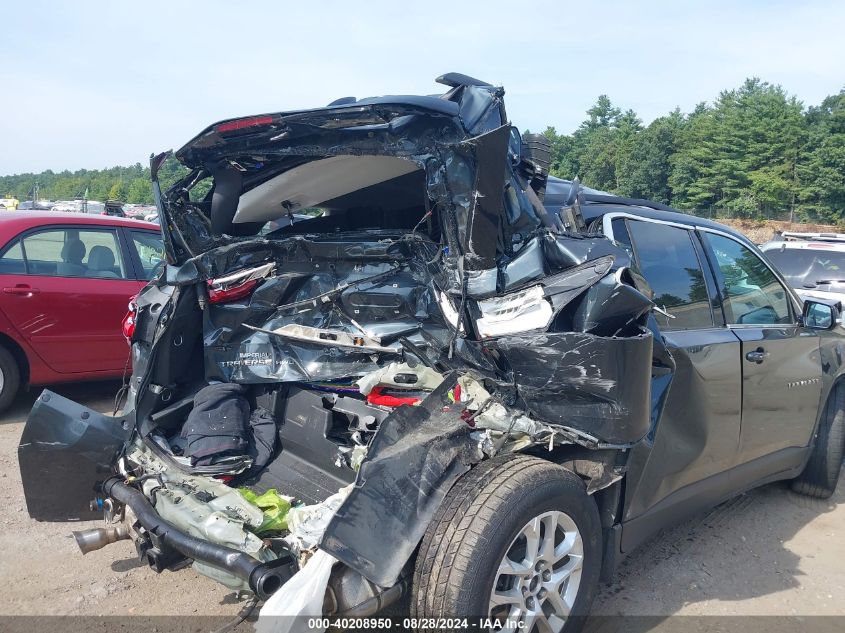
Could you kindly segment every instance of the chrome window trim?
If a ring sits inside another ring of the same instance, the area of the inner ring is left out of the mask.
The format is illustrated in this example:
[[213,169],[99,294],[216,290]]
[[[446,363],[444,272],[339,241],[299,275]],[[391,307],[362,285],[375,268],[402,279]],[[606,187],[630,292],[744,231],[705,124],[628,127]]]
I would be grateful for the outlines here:
[[[611,212],[602,216],[602,227],[604,235],[615,242],[612,226],[612,220],[619,218],[626,218],[639,221],[666,225],[687,230],[694,230],[714,234],[727,238],[748,249],[747,245],[730,233],[709,227],[696,224],[689,224],[649,218],[626,212]],[[783,278],[765,259],[758,257],[770,271],[786,291],[791,300],[794,319],[803,314],[803,303],[793,289]],[[802,324],[798,319],[789,324],[727,324],[723,327],[730,329],[746,329],[751,328],[778,329],[800,327]]]

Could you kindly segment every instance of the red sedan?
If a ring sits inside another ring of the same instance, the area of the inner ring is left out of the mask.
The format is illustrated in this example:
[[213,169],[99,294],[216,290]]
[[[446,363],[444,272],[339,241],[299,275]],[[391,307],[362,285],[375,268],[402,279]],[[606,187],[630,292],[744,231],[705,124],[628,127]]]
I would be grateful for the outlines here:
[[157,227],[145,222],[114,217],[67,213],[29,211],[25,212],[4,212],[0,217],[0,378],[0,411],[9,406],[21,386],[118,377],[123,374],[130,350],[121,332],[121,322],[127,311],[128,302],[162,267],[163,248],[161,235]]

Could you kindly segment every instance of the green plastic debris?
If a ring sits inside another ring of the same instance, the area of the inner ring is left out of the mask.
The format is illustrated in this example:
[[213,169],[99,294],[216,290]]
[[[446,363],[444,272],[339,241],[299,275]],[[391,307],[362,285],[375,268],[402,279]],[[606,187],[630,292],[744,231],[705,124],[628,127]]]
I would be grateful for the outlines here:
[[239,491],[244,497],[248,501],[259,507],[264,512],[264,519],[260,527],[256,530],[256,534],[287,531],[287,515],[291,507],[292,498],[281,495],[273,487],[260,495],[247,488],[240,488]]

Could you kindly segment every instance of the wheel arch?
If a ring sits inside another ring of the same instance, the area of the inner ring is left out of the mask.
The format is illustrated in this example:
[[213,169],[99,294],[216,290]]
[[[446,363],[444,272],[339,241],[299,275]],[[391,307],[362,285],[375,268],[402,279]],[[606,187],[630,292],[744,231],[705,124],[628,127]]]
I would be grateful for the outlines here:
[[0,346],[4,347],[13,357],[18,364],[20,371],[20,383],[22,387],[29,383],[30,373],[30,367],[29,360],[24,350],[19,343],[5,333],[0,332]]
[[570,444],[556,447],[551,451],[544,449],[535,449],[525,452],[560,465],[577,475],[584,483],[588,493],[593,499],[599,512],[603,554],[602,559],[601,580],[605,582],[612,581],[616,568],[623,558],[620,542],[625,480],[630,451],[619,449],[591,449],[578,445]]
[[584,482],[588,494],[593,495],[622,480],[627,469],[628,451],[616,448],[594,449],[575,444],[567,444],[555,447],[550,451],[545,447],[536,446],[523,452],[559,465],[579,476]]
[[814,426],[807,445],[807,453],[804,464],[809,459],[819,435],[819,430],[829,402],[838,389],[845,389],[845,369],[835,376],[831,382],[829,387],[823,394],[823,401],[820,397],[819,405]]

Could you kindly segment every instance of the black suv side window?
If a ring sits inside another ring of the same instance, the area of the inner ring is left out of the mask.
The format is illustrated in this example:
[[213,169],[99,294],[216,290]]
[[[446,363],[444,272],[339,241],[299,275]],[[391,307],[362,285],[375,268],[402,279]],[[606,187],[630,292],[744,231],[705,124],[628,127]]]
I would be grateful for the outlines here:
[[625,249],[631,258],[634,259],[634,253],[625,219],[620,217],[612,219],[612,230],[614,239],[618,245]]
[[658,308],[670,316],[655,311],[655,317],[663,330],[684,330],[714,327],[714,321],[701,263],[694,247],[691,231],[669,225],[651,222],[629,220],[627,224],[637,257],[640,270],[654,292],[653,300]]
[[750,249],[732,239],[719,235],[708,233],[706,238],[711,247],[723,280],[723,305],[728,323],[742,325],[772,325],[793,323],[786,290],[766,264]]

